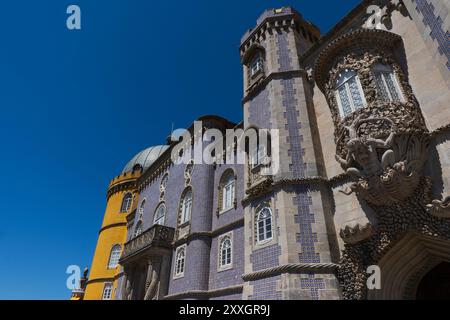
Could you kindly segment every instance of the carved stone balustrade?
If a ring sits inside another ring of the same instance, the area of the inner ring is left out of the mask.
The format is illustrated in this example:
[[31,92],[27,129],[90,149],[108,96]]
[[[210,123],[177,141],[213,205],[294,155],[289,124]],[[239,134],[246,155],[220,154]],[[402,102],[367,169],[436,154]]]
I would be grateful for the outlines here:
[[153,248],[156,250],[161,249],[171,249],[171,244],[174,238],[174,228],[159,225],[155,225],[148,229],[138,236],[132,239],[125,244],[122,256],[120,260],[121,265],[131,258],[136,256],[143,252]]

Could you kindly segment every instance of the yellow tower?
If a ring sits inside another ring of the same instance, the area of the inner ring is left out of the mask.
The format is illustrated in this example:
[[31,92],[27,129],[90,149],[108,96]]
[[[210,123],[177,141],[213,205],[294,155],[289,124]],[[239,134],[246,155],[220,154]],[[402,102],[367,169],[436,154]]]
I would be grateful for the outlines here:
[[114,299],[117,286],[117,280],[120,274],[120,266],[118,263],[127,235],[127,223],[126,216],[135,208],[138,196],[136,188],[136,183],[141,174],[141,166],[132,172],[125,172],[112,180],[108,188],[107,195],[107,204],[101,229],[100,229],[96,248],[85,292],[84,299],[87,300]]
[[84,294],[84,299],[87,300],[115,299],[118,280],[121,274],[121,269],[118,263],[127,237],[127,216],[136,209],[139,195],[137,188],[138,179],[145,170],[150,167],[153,163],[163,152],[167,150],[168,146],[154,146],[146,149],[140,152],[129,161],[120,175],[113,179],[110,183],[107,192],[107,204],[101,229],[100,228],[97,244],[94,255],[89,276]]

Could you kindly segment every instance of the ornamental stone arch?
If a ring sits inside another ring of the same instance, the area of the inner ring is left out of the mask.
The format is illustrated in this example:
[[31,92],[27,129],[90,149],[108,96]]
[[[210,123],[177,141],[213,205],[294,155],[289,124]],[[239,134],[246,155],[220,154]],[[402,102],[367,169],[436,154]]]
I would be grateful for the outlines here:
[[372,300],[411,300],[416,299],[417,289],[422,279],[426,275],[434,268],[442,262],[450,262],[450,240],[442,240],[422,235],[414,232],[410,232],[400,239],[380,260],[378,265],[381,271],[381,289],[377,290],[368,290],[367,299]]

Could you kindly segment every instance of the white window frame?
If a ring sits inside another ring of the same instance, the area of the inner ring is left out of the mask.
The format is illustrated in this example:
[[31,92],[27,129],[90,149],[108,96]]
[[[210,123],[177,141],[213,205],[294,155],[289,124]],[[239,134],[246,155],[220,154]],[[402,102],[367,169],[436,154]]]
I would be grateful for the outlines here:
[[224,212],[233,209],[236,195],[235,192],[236,185],[235,184],[235,178],[234,171],[228,171],[228,170],[224,172],[224,175],[221,180],[222,185],[220,186],[221,190],[221,212]]
[[[153,224],[155,225],[158,224],[160,225],[164,225],[165,221],[165,217],[166,215],[167,209],[164,202],[163,202],[161,203],[160,203],[155,211]],[[163,215],[158,217],[158,212],[161,210],[159,209],[164,209],[164,213]]]
[[[120,256],[122,251],[122,247],[120,244],[117,244],[113,245],[110,251],[110,255],[109,257],[107,269],[115,269],[119,264]],[[114,250],[118,248],[118,252],[117,250]]]
[[[381,97],[381,92],[379,92],[377,77],[378,72],[380,74],[383,84],[384,89],[388,96],[389,101],[384,102],[404,102],[405,100],[396,75],[391,66],[384,64],[378,63],[373,66],[372,71],[373,69],[374,78],[378,93],[378,96]],[[393,96],[392,98],[392,93],[389,89],[386,79],[387,76],[391,77],[394,85],[394,89],[398,95],[399,101],[394,101]]]
[[[335,97],[338,105],[339,111],[341,118],[344,118],[358,109],[365,108],[367,104],[362,86],[358,75],[356,71],[352,70],[346,69],[339,76],[336,84],[335,91]],[[355,78],[359,94],[361,98],[363,106],[356,108],[350,89],[349,83],[352,78]],[[339,92],[339,89],[344,86],[348,101],[349,101],[351,112],[345,115],[343,106]],[[341,78],[345,76],[345,74],[353,74],[346,79],[342,81]]]
[[[130,192],[126,192],[122,199],[121,207],[120,209],[121,213],[126,213],[130,211],[132,205],[133,199],[133,197],[131,193]],[[126,197],[130,196],[129,197],[129,198]]]
[[[233,251],[234,253],[233,246],[233,234],[234,233],[230,232],[229,233],[222,235],[218,240],[218,264],[217,262],[218,267],[218,271],[223,271],[228,270],[233,268]],[[226,240],[230,240],[230,245],[229,249],[230,253],[230,262],[225,264],[222,264],[223,252],[223,245]]]
[[139,217],[138,215],[139,220],[143,220],[142,219],[143,216],[146,203],[146,198],[144,198],[141,203],[139,207]]
[[[142,220],[138,220],[138,222],[137,222],[134,234],[134,238],[135,238],[142,234],[143,232],[143,224]],[[139,229],[140,231],[138,234]]]
[[[258,208],[257,208],[255,216],[255,227],[256,243],[259,245],[265,244],[272,241],[273,240],[274,220],[273,212],[270,206],[269,205],[265,205]],[[265,209],[269,210],[270,216],[270,237],[269,237],[265,234],[268,232],[267,227],[267,221],[269,218],[260,219],[260,216],[263,210],[267,210]],[[264,236],[262,240],[260,240],[260,222],[263,222],[263,234]]]
[[[175,252],[174,266],[173,278],[176,279],[184,277],[184,275],[186,267],[186,255],[187,257],[186,250],[187,247],[186,244],[177,248]],[[179,269],[179,262],[181,259],[179,256],[182,250],[183,254],[182,260],[182,266],[180,271]]]
[[266,162],[266,158],[268,158],[266,147],[265,145],[261,144],[259,145],[258,145],[256,149],[253,150],[251,157],[251,168],[253,169],[262,165]]
[[259,52],[251,62],[249,66],[250,72],[250,77],[252,78],[259,74],[259,73],[263,71],[264,65],[262,57],[260,53]]
[[161,180],[160,187],[160,191],[163,192],[165,191],[167,186],[169,175],[168,173],[165,173],[162,178]]
[[[181,209],[180,207],[181,213],[181,224],[183,224],[189,222],[190,220],[192,209],[192,201],[193,203],[192,194],[192,189],[187,189],[189,190],[184,191],[181,201]],[[187,195],[190,194],[189,201],[187,201]]]
[[102,294],[102,300],[110,300],[112,299],[113,291],[113,283],[111,282],[106,282],[104,285],[103,291]]

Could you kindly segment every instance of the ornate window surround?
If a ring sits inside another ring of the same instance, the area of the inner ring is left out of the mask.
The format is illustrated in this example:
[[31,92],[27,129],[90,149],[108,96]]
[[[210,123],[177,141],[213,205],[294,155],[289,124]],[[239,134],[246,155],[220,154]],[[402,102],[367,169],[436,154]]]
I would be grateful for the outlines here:
[[[164,225],[166,216],[167,210],[165,203],[166,202],[160,202],[157,207],[154,213],[153,224],[155,224]],[[160,215],[158,215],[160,211],[160,210],[164,209],[164,214]],[[162,224],[161,222],[160,220],[162,220]],[[160,221],[159,222],[159,223],[156,222]]]
[[[229,270],[233,268],[233,256],[234,252],[233,247],[233,232],[231,231],[227,233],[222,235],[218,238],[218,244],[217,242],[218,247],[217,264],[217,271],[219,272]],[[228,248],[230,251],[230,263],[222,265],[223,256],[224,252],[223,251],[223,245],[226,240],[230,241],[230,247]]]
[[135,237],[140,236],[138,235],[142,234],[143,230],[143,224],[142,220],[138,220],[135,227],[134,236]]
[[161,202],[164,198],[167,187],[167,185],[169,177],[169,172],[165,172],[167,173],[164,173],[161,179],[160,186],[160,200]]
[[[335,96],[341,118],[344,118],[351,113],[359,109],[363,108],[367,106],[367,104],[362,86],[359,78],[357,72],[352,69],[345,69],[340,72],[337,81],[336,79]],[[352,80],[356,85],[357,93],[361,101],[362,105],[357,105],[355,99],[354,94],[350,88]],[[340,92],[340,88],[343,88],[349,105],[344,106],[342,99],[342,96]],[[346,108],[350,109],[350,112],[345,112]]]
[[[389,64],[376,63],[372,66],[372,70],[374,74],[375,82],[377,85],[377,95],[379,100],[385,102],[405,102],[403,91],[399,83],[397,74]],[[388,97],[388,100],[383,99],[382,94],[380,91],[379,83],[377,78],[377,74],[380,74],[381,78],[383,82],[383,88],[386,93]],[[386,78],[387,76],[391,78],[393,88],[395,92],[394,92],[398,97],[397,101],[392,95],[393,94],[389,88],[388,80]]]
[[123,197],[122,199],[120,212],[123,213],[128,213],[130,210],[132,206],[133,200],[133,196],[131,192],[126,192]]
[[[247,92],[251,90],[254,86],[261,82],[265,78],[266,70],[266,59],[265,48],[257,43],[253,43],[250,47],[245,53],[241,61],[244,66],[244,72],[246,79]],[[256,64],[255,72],[252,71],[255,64]]]
[[[269,244],[274,241],[274,217],[273,210],[271,206],[269,201],[265,201],[259,205],[255,208],[254,217],[254,234],[255,240],[254,242],[256,246],[264,246]],[[268,219],[270,219],[270,237],[265,235],[264,239],[260,240],[260,222],[263,222],[262,226],[264,229],[264,234],[268,233],[267,232]],[[263,210],[269,210],[270,217],[265,217],[264,220],[260,220],[259,217]]]
[[[191,187],[187,187],[183,192],[180,199],[179,210],[179,225],[181,226],[186,224],[190,222],[192,214],[193,193]],[[186,196],[188,196],[186,195],[190,194],[190,199],[188,203],[186,203],[188,200]],[[186,208],[187,204],[189,204],[188,211]]]
[[173,270],[173,279],[178,279],[184,277],[184,275],[186,267],[186,253],[187,245],[185,244],[176,249]]
[[[227,168],[222,174],[219,181],[218,192],[218,209],[217,211],[219,215],[233,209],[237,209],[237,194],[236,187],[237,177],[233,168]],[[231,205],[228,207],[224,207],[225,201],[226,192],[225,188],[231,185],[232,192]]]

